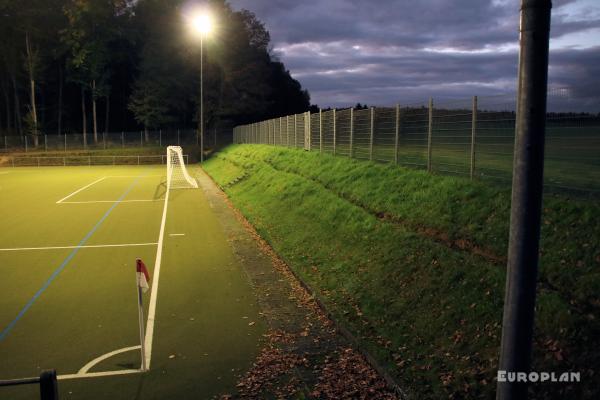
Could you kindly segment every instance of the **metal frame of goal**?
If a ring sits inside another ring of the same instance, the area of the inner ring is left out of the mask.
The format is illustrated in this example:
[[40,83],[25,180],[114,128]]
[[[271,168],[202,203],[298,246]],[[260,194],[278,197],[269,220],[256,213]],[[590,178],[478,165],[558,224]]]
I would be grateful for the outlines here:
[[198,188],[198,185],[195,179],[190,176],[185,165],[181,146],[167,146],[167,182],[168,188],[173,189]]

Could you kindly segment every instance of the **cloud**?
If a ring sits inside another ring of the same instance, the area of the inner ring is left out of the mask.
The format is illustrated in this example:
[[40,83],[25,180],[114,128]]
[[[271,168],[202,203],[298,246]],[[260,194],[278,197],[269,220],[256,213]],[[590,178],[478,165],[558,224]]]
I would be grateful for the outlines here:
[[[417,2],[392,0],[305,0],[301,2],[286,0],[230,0],[235,9],[246,8],[256,13],[265,23],[271,34],[274,52],[285,64],[295,78],[310,91],[313,102],[325,106],[345,106],[358,102],[372,104],[412,103],[425,100],[431,96],[438,98],[466,98],[476,94],[482,96],[515,91],[517,74],[519,13],[518,2],[511,0],[475,1],[467,0],[422,0]],[[600,103],[590,88],[600,87],[599,57],[600,9],[595,0],[554,0],[549,80],[552,87],[567,87],[571,96],[582,96],[587,104]]]

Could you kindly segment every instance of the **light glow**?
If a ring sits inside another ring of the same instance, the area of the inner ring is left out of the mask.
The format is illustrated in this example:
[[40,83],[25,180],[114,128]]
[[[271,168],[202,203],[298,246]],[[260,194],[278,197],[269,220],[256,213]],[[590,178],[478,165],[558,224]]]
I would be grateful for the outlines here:
[[193,30],[198,34],[204,36],[210,33],[213,29],[213,22],[211,18],[208,14],[198,14],[192,18],[191,23]]

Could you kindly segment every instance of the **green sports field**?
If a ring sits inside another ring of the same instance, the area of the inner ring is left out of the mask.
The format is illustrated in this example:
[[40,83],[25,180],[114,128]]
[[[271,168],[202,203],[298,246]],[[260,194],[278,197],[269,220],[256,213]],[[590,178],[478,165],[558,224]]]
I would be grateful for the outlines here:
[[[57,369],[61,398],[205,398],[232,390],[239,375],[250,366],[259,348],[259,339],[265,331],[250,285],[201,189],[171,190],[166,203],[166,166],[112,167],[56,167],[0,169],[0,314],[0,380],[36,376],[44,369]],[[144,295],[146,323],[146,351],[150,371],[141,374],[135,266],[136,257],[142,258],[151,273],[151,289]],[[38,392],[37,386],[0,388],[0,398],[30,398]]]

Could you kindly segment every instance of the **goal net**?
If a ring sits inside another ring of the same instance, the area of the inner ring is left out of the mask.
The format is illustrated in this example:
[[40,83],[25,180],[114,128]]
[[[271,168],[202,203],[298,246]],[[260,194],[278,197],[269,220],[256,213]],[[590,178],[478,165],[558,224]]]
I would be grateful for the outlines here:
[[168,188],[174,189],[191,188],[198,188],[198,185],[195,179],[190,176],[185,165],[181,146],[167,146],[167,182]]

